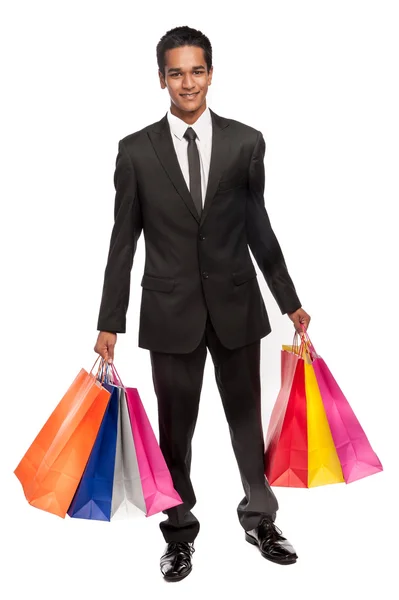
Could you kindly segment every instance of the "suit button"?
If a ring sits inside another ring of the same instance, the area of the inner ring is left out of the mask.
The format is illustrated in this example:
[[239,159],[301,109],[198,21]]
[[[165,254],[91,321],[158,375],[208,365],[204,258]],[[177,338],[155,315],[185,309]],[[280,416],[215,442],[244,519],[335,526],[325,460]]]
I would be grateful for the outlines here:
[[205,240],[205,236],[202,234],[200,234],[199,238],[201,241]]
[[204,279],[207,279],[209,277],[209,273],[205,271],[202,273]]

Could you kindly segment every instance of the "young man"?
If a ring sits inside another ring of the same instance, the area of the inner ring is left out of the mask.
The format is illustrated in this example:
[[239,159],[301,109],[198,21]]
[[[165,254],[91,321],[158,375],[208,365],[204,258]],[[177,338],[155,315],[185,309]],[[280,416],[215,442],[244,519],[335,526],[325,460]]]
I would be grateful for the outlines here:
[[257,546],[265,558],[281,564],[292,564],[297,558],[295,551],[274,524],[278,503],[264,473],[264,442],[261,419],[260,363],[260,340],[271,332],[271,328],[250,254],[250,249],[282,313],[288,315],[299,333],[310,324],[310,317],[302,308],[264,205],[264,164],[265,142],[261,132],[240,122],[217,115],[206,106],[206,94],[212,79],[212,49],[208,38],[199,31],[184,26],[168,31],[156,45],[161,89],[167,89],[171,100],[170,109],[162,119],[120,140],[115,171],[115,219],[111,238],[98,323],[99,336],[94,349],[107,360],[113,359],[117,333],[125,333],[130,287],[130,275],[138,239],[144,231],[146,257],[143,277],[138,346],[150,351],[154,387],[158,403],[160,446],[183,504],[166,511],[168,518],[159,524],[167,545],[161,559],[161,572],[168,581],[181,580],[191,572],[195,538],[199,531],[199,522],[191,511],[196,501],[190,477],[191,444],[197,418],[205,362],[208,347],[214,364],[217,384],[231,433],[231,438],[245,494],[236,511],[247,541]]

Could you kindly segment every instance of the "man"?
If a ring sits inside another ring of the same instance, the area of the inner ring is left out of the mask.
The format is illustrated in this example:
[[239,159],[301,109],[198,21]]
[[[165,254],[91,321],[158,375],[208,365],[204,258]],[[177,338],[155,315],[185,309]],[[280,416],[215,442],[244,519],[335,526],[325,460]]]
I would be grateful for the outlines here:
[[295,551],[274,524],[278,503],[264,473],[264,442],[261,419],[260,363],[260,340],[271,332],[271,328],[250,255],[250,249],[282,313],[288,315],[298,332],[309,325],[310,317],[302,308],[264,205],[264,165],[265,141],[260,131],[234,120],[221,117],[206,106],[206,94],[212,79],[212,49],[208,38],[199,31],[184,26],[168,31],[157,44],[157,56],[161,89],[167,88],[171,99],[170,110],[162,119],[120,140],[115,171],[115,220],[112,232],[98,323],[99,336],[94,349],[106,360],[113,360],[117,333],[125,333],[130,287],[130,274],[138,240],[143,230],[146,253],[140,314],[139,347],[149,349],[154,387],[158,403],[159,443],[183,504],[166,511],[168,518],[159,524],[167,545],[161,559],[161,571],[167,581],[181,580],[191,572],[195,538],[199,531],[199,522],[191,511],[196,501],[190,477],[191,444],[197,418],[207,347],[214,363],[216,380],[230,429],[232,442],[245,494],[236,511],[247,541],[257,546],[265,558],[281,564],[292,564],[297,558]]

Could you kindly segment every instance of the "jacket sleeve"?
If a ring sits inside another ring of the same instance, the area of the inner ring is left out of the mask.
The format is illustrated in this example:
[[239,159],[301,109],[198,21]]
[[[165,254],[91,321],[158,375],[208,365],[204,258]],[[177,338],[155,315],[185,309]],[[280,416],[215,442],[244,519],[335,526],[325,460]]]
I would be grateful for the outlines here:
[[281,248],[271,225],[265,206],[264,199],[265,171],[264,167],[265,141],[261,132],[259,130],[249,167],[249,191],[246,209],[246,227],[248,244],[272,294],[280,309],[282,314],[293,312],[302,306],[298,297],[292,280],[288,272]]
[[138,241],[142,230],[142,219],[137,191],[137,182],[133,164],[122,141],[119,141],[114,176],[115,195],[114,210],[114,222],[110,240],[108,257],[104,275],[104,280],[97,327],[98,331],[105,331],[117,333],[126,333],[126,315],[129,303],[131,271]]

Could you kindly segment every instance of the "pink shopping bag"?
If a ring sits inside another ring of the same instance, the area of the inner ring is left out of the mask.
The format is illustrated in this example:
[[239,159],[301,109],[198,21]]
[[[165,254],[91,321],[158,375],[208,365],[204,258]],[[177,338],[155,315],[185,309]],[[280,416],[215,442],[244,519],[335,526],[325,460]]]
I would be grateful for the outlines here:
[[318,355],[304,328],[304,334],[320,392],[330,429],[341,465],[345,482],[349,483],[376,473],[382,471],[383,467],[358,420],[339,386],[322,357]]

